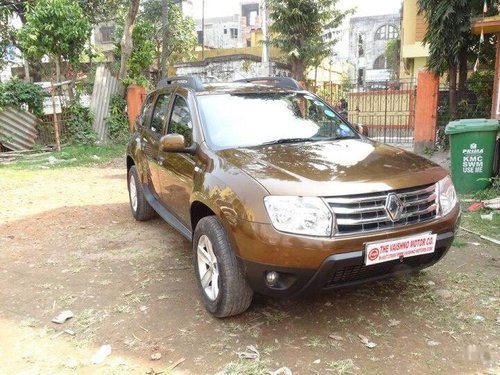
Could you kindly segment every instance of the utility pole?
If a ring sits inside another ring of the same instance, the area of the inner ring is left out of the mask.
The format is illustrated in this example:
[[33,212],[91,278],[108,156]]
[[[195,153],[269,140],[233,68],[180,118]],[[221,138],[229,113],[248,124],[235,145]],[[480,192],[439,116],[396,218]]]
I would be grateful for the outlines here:
[[202,61],[204,61],[205,55],[204,57],[205,41],[205,0],[202,0],[202,34],[201,38],[202,50]]
[[272,76],[272,69],[270,61],[269,50],[269,39],[268,35],[267,14],[267,5],[265,0],[261,2],[262,20],[262,26],[263,40],[262,59],[262,63],[264,67],[268,72],[268,76]]
[[161,79],[166,78],[168,75],[167,50],[168,52],[168,24],[169,4],[169,0],[162,0],[162,41],[161,64],[161,68],[160,66],[161,74]]

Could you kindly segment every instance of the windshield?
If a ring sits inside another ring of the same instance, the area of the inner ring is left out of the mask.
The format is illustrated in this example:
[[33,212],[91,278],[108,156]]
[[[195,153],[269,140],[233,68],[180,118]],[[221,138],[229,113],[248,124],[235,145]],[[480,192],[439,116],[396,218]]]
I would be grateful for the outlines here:
[[358,137],[355,131],[346,124],[333,110],[313,96],[306,93],[286,93],[252,94],[231,94],[199,96],[198,100],[206,135],[210,144],[218,148],[250,147],[265,144],[333,140],[333,139]]

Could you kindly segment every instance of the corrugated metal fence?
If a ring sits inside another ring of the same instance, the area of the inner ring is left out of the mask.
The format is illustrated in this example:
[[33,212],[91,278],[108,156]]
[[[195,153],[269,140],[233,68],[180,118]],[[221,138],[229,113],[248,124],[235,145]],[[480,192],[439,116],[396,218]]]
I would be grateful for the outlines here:
[[98,140],[104,143],[106,143],[108,139],[108,133],[105,120],[110,114],[110,100],[112,95],[119,92],[121,90],[121,86],[118,80],[114,77],[112,75],[108,68],[104,66],[99,66],[96,71],[95,79],[92,96],[90,107],[91,110],[94,114],[94,119],[93,128],[96,132],[98,136]]
[[16,151],[31,149],[37,136],[36,126],[38,121],[36,117],[28,112],[20,111],[13,108],[9,107],[1,110],[0,113],[0,142],[5,148]]

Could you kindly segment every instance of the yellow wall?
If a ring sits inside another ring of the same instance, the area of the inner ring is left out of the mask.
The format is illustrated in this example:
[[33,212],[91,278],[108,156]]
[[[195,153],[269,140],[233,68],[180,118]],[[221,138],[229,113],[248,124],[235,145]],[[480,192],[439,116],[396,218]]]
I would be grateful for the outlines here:
[[402,78],[416,77],[418,70],[426,66],[427,57],[429,56],[429,49],[422,42],[424,36],[427,28],[424,16],[422,14],[418,15],[418,9],[417,0],[404,0],[403,5],[402,33],[401,42],[401,56],[402,60],[400,76]]
[[[262,57],[262,46],[256,46],[254,47],[235,48],[219,49],[205,49],[204,54],[204,58],[211,58],[215,57],[235,55],[242,54],[247,54]],[[283,53],[277,48],[271,47],[270,50],[270,57],[273,59],[278,59],[283,57]],[[196,60],[202,60],[202,51],[196,51],[195,54]]]

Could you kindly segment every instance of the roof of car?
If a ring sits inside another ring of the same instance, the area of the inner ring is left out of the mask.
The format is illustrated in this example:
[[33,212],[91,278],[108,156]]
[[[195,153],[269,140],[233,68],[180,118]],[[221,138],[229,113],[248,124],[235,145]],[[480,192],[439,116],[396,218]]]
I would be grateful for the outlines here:
[[257,83],[231,82],[229,83],[212,83],[204,85],[203,91],[199,91],[196,93],[197,95],[218,94],[241,93],[271,93],[288,92],[299,91],[284,87],[276,86],[271,84]]
[[194,92],[198,95],[218,94],[239,93],[277,93],[303,91],[303,89],[296,80],[286,77],[260,77],[248,78],[231,82],[217,82],[203,83],[199,77],[193,76],[183,76],[179,77],[172,77],[164,79],[157,84],[157,89],[181,87]]

